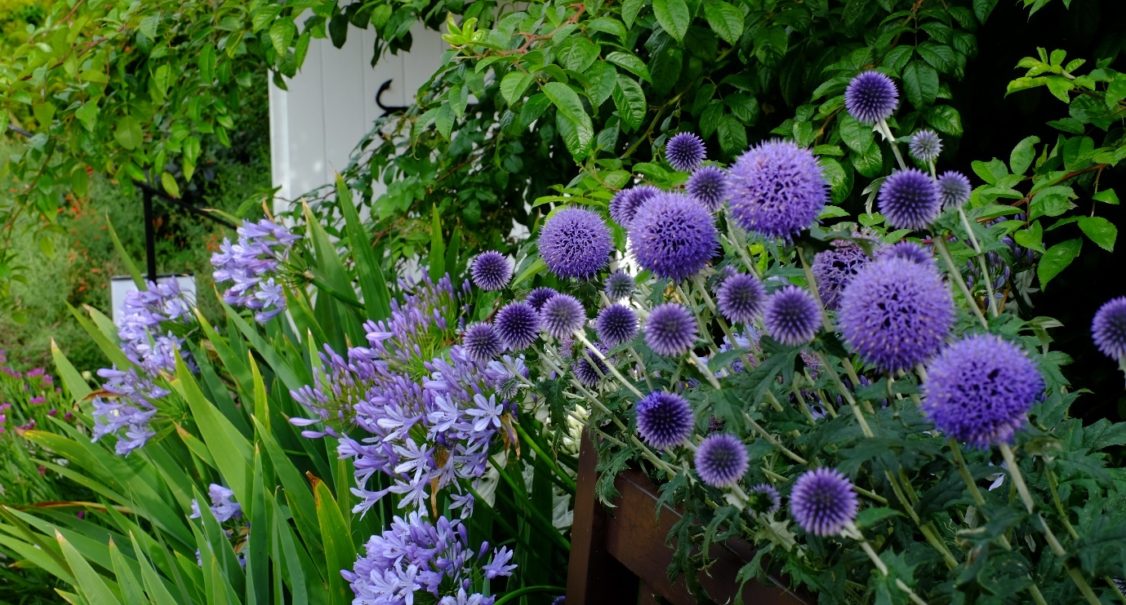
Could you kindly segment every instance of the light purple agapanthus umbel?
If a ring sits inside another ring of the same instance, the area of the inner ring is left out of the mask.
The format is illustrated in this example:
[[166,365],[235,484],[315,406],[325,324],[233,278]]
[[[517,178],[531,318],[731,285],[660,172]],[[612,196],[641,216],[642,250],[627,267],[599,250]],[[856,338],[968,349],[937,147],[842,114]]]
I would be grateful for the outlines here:
[[613,245],[609,230],[601,218],[592,211],[580,208],[564,208],[549,218],[542,229],[538,241],[540,255],[551,272],[560,277],[585,279],[592,276],[608,264]]
[[1096,345],[1102,353],[1113,359],[1121,359],[1126,356],[1126,295],[1109,300],[1101,306],[1094,317],[1092,324],[1092,336]]
[[629,227],[629,236],[638,263],[659,277],[680,281],[692,276],[701,270],[714,255],[719,246],[718,234],[712,214],[688,196],[676,193],[663,193],[654,197],[639,209]]
[[858,500],[852,484],[842,473],[834,469],[818,468],[804,473],[796,479],[790,498],[792,515],[797,524],[809,533],[820,536],[832,536],[840,533],[847,524],[855,520],[859,506]]
[[285,307],[285,297],[281,286],[282,278],[279,269],[287,259],[292,246],[299,238],[285,227],[265,218],[256,223],[246,221],[237,229],[238,239],[233,244],[226,238],[220,246],[220,251],[212,255],[211,261],[215,270],[213,276],[216,284],[233,282],[224,293],[224,300],[229,304],[255,310],[255,318],[260,323],[264,323],[283,311]]
[[730,213],[743,228],[769,238],[791,239],[814,223],[828,199],[829,187],[813,154],[789,141],[777,140],[762,143],[752,148],[739,157],[727,172]]
[[[224,486],[212,483],[207,490],[211,502],[210,507],[212,513],[218,523],[224,523],[232,519],[238,519],[241,515],[241,506],[234,499],[234,491]],[[201,518],[201,511],[198,500],[193,499],[191,503],[192,513],[189,518],[196,519]]]

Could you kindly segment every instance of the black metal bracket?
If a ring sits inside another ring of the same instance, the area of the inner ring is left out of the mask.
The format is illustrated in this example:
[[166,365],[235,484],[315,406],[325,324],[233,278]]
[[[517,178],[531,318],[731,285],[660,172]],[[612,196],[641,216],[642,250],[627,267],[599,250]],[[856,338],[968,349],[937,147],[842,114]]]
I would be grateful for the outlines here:
[[375,101],[377,105],[383,112],[381,117],[404,112],[408,109],[408,106],[393,106],[385,105],[382,99],[383,94],[389,90],[392,84],[392,79],[388,79],[381,84],[375,96]]

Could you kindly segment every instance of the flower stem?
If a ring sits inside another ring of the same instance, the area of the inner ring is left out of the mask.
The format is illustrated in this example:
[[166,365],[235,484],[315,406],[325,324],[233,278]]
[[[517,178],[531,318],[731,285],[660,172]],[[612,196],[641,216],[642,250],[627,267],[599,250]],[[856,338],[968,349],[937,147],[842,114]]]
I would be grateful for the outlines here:
[[881,119],[876,125],[876,129],[884,138],[889,145],[900,168],[906,170],[907,166],[898,148],[897,142],[888,125],[885,119]]
[[952,277],[966,299],[968,305],[981,324],[983,328],[988,329],[988,323],[972,295],[961,274],[956,267],[950,254],[940,234],[932,239],[936,248],[947,266]]
[[629,390],[640,399],[645,395],[639,391],[629,380],[624,377],[600,350],[589,341],[581,329],[574,332],[575,337],[596,357],[603,362],[610,373]]
[[793,461],[804,466],[808,464],[807,460],[787,448],[773,435],[768,432],[751,417],[745,413],[744,415],[746,420],[755,431],[765,440],[780,451],[784,455]]
[[[886,564],[882,560],[867,541],[863,535],[853,522],[849,522],[846,529],[843,533],[848,536],[856,540],[880,573],[885,577],[889,576],[889,571]],[[917,605],[926,605],[926,602],[920,597],[907,585],[901,580],[897,578],[895,581],[896,587],[902,591],[909,597],[911,601]]]
[[985,256],[974,234],[969,220],[962,207],[958,207],[958,213],[962,223],[963,227],[966,231],[972,247],[975,253],[987,293],[990,316],[995,319],[999,314],[994,294],[992,280],[988,268]]

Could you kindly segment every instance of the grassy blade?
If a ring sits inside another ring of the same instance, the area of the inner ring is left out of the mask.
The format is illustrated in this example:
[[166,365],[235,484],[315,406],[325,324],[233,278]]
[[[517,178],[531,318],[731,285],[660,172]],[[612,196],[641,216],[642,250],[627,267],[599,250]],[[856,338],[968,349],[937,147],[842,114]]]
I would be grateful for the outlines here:
[[336,180],[337,196],[345,222],[345,229],[350,243],[350,247],[369,319],[380,319],[390,314],[390,295],[385,278],[380,267],[379,259],[376,255],[370,238],[365,230],[356,210],[350,190],[339,175]]
[[75,578],[75,587],[90,605],[115,605],[121,603],[100,576],[74,547],[64,538],[62,534],[56,531],[55,538]]

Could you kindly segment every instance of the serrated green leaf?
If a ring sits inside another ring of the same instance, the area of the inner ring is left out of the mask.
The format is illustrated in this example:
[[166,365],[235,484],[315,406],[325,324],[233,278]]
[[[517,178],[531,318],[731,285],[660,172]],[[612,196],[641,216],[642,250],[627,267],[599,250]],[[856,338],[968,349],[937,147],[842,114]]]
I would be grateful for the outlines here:
[[747,146],[746,127],[737,119],[733,115],[727,114],[723,114],[719,120],[716,133],[722,150],[728,155],[734,155],[743,152]]
[[534,80],[533,74],[516,71],[511,71],[502,78],[500,85],[500,89],[501,95],[510,106],[520,99]]
[[618,73],[617,82],[612,95],[617,112],[622,121],[623,129],[627,132],[637,130],[643,123],[647,109],[645,95],[640,85],[630,77]]
[[722,0],[705,0],[704,5],[705,18],[712,29],[718,36],[729,44],[733,45],[737,43],[742,35],[744,28],[744,16],[740,9]]
[[954,107],[942,105],[933,107],[926,112],[926,122],[939,132],[953,136],[959,136],[963,133],[963,128],[959,112]]
[[1027,228],[1019,230],[1012,235],[1017,244],[1029,249],[1043,253],[1045,250],[1043,246],[1043,229],[1039,221],[1035,221]]
[[659,25],[678,42],[682,41],[687,31],[691,16],[689,8],[685,0],[653,0],[653,10]]
[[179,186],[174,176],[167,172],[162,172],[161,177],[161,184],[166,193],[172,197],[178,199],[181,195]]
[[933,103],[938,93],[939,87],[939,81],[937,72],[924,62],[914,61],[907,65],[903,73],[903,86],[906,97],[916,108],[922,108]]
[[1117,227],[1108,220],[1102,217],[1094,216],[1079,217],[1078,223],[1081,230],[1089,239],[1101,248],[1109,252],[1113,252],[1117,235]]
[[1092,196],[1093,200],[1113,205],[1117,205],[1120,203],[1118,198],[1114,189],[1105,189],[1098,192]]
[[599,46],[588,38],[580,36],[573,36],[565,39],[556,50],[559,62],[564,68],[576,72],[582,72],[589,68],[598,57],[600,50]]
[[1035,157],[1035,145],[1041,140],[1036,136],[1030,136],[1023,139],[1015,146],[1010,155],[1009,166],[1013,174],[1023,175],[1031,165],[1032,162]]
[[609,53],[606,57],[606,60],[632,73],[645,81],[650,81],[650,73],[648,68],[642,60],[629,52],[619,51]]
[[871,125],[864,124],[858,121],[846,113],[842,113],[839,125],[839,132],[844,143],[851,149],[857,152],[863,152],[871,146],[874,140],[874,135]]
[[1048,248],[1039,261],[1037,268],[1037,275],[1042,288],[1046,288],[1049,282],[1072,263],[1079,254],[1082,247],[1082,239],[1076,238],[1059,243]]

